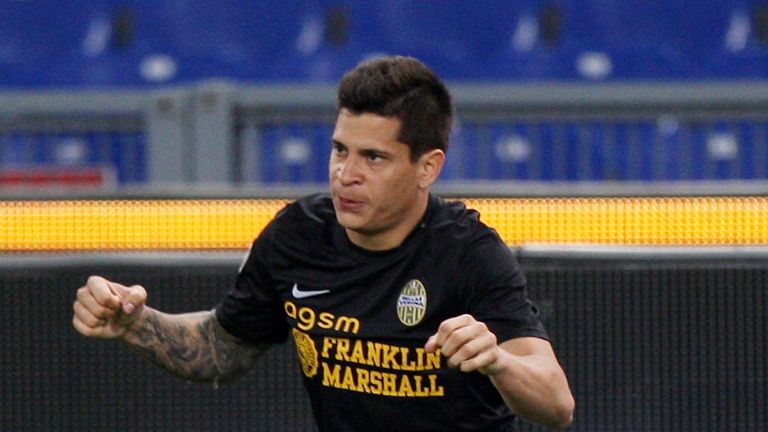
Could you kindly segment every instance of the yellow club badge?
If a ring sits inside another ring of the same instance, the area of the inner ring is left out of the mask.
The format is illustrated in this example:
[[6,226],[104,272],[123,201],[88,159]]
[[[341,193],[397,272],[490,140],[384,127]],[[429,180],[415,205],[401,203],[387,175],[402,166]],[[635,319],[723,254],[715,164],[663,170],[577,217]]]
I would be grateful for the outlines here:
[[293,328],[292,332],[298,355],[302,368],[303,373],[309,378],[313,377],[317,373],[318,365],[318,354],[313,340],[306,334]]
[[397,301],[397,314],[400,322],[407,326],[413,326],[419,323],[423,318],[425,314],[427,306],[427,292],[421,281],[414,279],[407,282],[401,291]]

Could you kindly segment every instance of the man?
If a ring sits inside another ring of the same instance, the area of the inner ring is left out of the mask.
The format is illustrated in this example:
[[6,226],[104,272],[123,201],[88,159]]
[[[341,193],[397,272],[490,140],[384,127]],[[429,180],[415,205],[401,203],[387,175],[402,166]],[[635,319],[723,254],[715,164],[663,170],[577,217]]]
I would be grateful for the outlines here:
[[249,370],[266,347],[293,337],[315,417],[321,431],[514,431],[516,415],[557,429],[570,425],[574,402],[566,379],[535,310],[527,297],[524,278],[511,252],[494,231],[480,222],[478,213],[457,202],[447,202],[429,193],[444,164],[452,120],[451,96],[436,75],[423,64],[409,57],[387,57],[364,62],[343,77],[338,91],[338,111],[329,163],[330,195],[312,195],[283,208],[255,241],[233,289],[214,310],[180,315],[164,314],[145,305],[147,294],[141,286],[128,287],[93,276],[77,293],[73,325],[85,336],[122,339],[152,362],[185,379],[218,382],[228,382]]

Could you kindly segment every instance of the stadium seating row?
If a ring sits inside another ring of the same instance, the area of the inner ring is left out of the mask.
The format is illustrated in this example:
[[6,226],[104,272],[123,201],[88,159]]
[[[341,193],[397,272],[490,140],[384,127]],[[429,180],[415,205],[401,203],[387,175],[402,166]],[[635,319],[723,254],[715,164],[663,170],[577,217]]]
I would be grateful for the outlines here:
[[90,132],[44,133],[30,134],[0,131],[0,186],[49,185],[58,184],[80,186],[111,187],[115,185],[138,184],[148,181],[147,171],[148,157],[143,133],[94,133]]
[[[671,125],[665,122],[646,121],[637,123],[622,122],[511,124],[467,124],[460,127],[454,135],[442,180],[458,180],[621,181],[670,180],[768,179],[768,157],[764,145],[768,123],[726,122],[715,124],[685,124]],[[330,146],[331,126],[323,124],[314,126],[272,126],[261,132],[259,143],[242,143],[247,147],[261,146],[260,156],[245,164],[253,170],[242,174],[246,180],[273,183],[323,182],[327,177],[327,157]]]
[[438,2],[324,0],[267,2],[232,1],[222,2],[92,0],[66,3],[18,1],[0,3],[0,85],[5,87],[56,86],[139,86],[187,82],[220,76],[250,82],[331,82],[363,58],[380,53],[409,54],[423,59],[449,80],[623,80],[768,78],[768,4],[743,0],[724,2],[713,0],[637,3],[600,0],[569,2],[557,0],[485,1],[449,0]]
[[[454,134],[442,180],[630,181],[653,180],[704,180],[735,179],[744,180],[768,178],[768,152],[763,144],[768,133],[768,122],[726,122],[711,124],[668,124],[674,120],[667,121],[570,123],[566,122],[462,124]],[[148,151],[144,136],[140,133],[37,134],[33,136],[0,132],[0,172],[34,168],[79,169],[84,172],[97,168],[114,173],[117,184],[140,184],[148,181]],[[327,180],[327,161],[332,125],[326,123],[267,125],[260,130],[257,141],[249,142],[244,133],[240,137],[242,180],[246,182],[282,183],[321,183]]]

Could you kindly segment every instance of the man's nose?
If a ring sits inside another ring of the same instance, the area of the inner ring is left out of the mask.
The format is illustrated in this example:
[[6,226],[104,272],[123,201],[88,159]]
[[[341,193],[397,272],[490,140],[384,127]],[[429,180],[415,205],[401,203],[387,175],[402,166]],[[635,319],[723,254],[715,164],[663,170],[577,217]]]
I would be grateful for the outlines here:
[[343,184],[346,185],[358,183],[361,181],[361,172],[359,168],[359,158],[351,157],[347,157],[344,161],[340,161],[335,167],[337,179]]

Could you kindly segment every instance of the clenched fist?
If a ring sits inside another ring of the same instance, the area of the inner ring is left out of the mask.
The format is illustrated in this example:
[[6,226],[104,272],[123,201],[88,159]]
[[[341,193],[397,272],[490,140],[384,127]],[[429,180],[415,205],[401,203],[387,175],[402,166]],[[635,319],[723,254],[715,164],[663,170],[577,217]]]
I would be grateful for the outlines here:
[[142,287],[137,285],[129,287],[110,281],[98,276],[90,276],[85,285],[77,290],[77,297],[73,306],[74,311],[73,324],[76,330],[85,336],[101,338],[117,338],[122,336],[133,326],[137,324],[142,315],[147,296],[146,290]]
[[447,357],[449,366],[458,368],[464,372],[478,371],[487,375],[494,373],[496,369],[496,364],[501,354],[501,349],[497,344],[497,338],[487,327],[484,323],[477,321],[471,315],[466,314],[448,319],[442,322],[437,332],[429,338],[425,346],[426,352],[434,352],[439,348],[443,356]]

